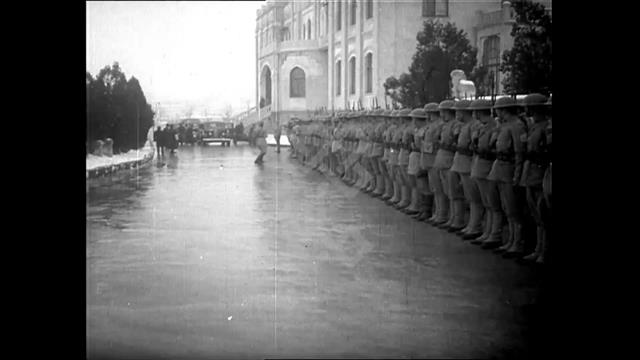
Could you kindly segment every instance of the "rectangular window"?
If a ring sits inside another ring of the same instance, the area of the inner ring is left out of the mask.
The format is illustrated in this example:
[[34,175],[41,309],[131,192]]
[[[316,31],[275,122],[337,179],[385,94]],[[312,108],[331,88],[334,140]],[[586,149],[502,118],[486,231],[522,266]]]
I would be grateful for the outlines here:
[[436,10],[436,16],[445,17],[449,16],[448,15],[448,6],[449,8],[448,0],[437,0],[436,3],[436,7],[435,12]]
[[336,4],[336,30],[339,31],[341,30],[341,11],[342,7],[341,0],[338,0]]
[[365,86],[366,84],[365,90],[366,88],[366,93],[372,93],[372,54],[370,53],[366,55],[365,59],[366,77],[365,75],[366,82]]
[[336,64],[336,95],[341,95],[341,61],[338,61]]
[[422,0],[422,15],[425,17],[444,17],[448,16],[449,0]]
[[349,94],[353,95],[355,92],[356,71],[356,68],[355,57],[352,57],[349,62],[350,72],[350,77],[349,75],[350,80],[349,89]]
[[366,3],[366,19],[369,19],[373,17],[373,0],[367,0]]
[[357,5],[356,0],[352,0],[351,3],[351,9],[350,13],[351,17],[351,21],[350,23],[351,25],[355,25],[356,24],[357,12]]

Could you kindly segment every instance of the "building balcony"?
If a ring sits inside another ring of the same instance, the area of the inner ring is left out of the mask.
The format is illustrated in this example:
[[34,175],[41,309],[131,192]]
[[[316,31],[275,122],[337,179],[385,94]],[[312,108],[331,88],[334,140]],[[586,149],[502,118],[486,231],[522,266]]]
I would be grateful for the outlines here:
[[258,48],[258,58],[261,58],[272,54],[278,51],[278,43],[274,42],[260,48]]
[[317,39],[292,40],[284,41],[279,43],[279,51],[294,51],[315,50],[319,50],[322,46],[327,47],[327,41],[325,37],[323,40]]
[[505,25],[512,25],[515,21],[515,11],[510,8],[506,8],[495,11],[480,13],[479,15],[480,19],[477,28],[479,29],[483,29],[496,26]]

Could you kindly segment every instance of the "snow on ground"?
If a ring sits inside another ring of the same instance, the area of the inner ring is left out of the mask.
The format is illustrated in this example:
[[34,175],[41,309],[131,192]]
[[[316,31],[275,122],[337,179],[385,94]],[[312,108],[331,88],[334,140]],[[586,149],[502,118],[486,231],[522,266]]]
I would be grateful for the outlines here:
[[[285,135],[281,135],[280,140],[280,146],[283,147],[290,146],[289,138]],[[272,146],[276,146],[275,136],[272,134],[268,134],[266,138],[266,141],[268,145]]]
[[101,167],[117,165],[130,162],[139,161],[153,156],[155,150],[148,140],[143,148],[135,150],[131,150],[127,153],[114,155],[112,157],[102,156],[96,156],[90,153],[86,158],[86,169],[87,171],[96,169]]

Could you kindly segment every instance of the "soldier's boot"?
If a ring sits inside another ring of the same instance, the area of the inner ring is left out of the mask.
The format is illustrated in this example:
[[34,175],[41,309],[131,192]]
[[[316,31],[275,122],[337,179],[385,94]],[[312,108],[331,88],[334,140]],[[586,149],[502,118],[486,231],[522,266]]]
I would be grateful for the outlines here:
[[447,197],[443,194],[439,194],[438,197],[439,210],[436,219],[433,223],[433,225],[439,227],[447,222],[448,218],[449,207],[449,203]]
[[410,202],[408,206],[405,210],[407,214],[414,214],[419,213],[418,203],[419,199],[419,193],[416,187],[410,187]]
[[410,187],[406,186],[407,185],[402,185],[401,190],[401,201],[395,206],[399,209],[403,209],[409,206],[410,202],[410,198],[411,194]]
[[393,181],[393,196],[387,201],[391,204],[394,204],[400,201],[400,186],[398,182],[397,181]]
[[365,191],[373,195],[374,195],[374,193],[379,186],[378,185],[378,180],[379,180],[378,176],[374,173],[369,172],[370,182],[370,186]]
[[359,166],[357,173],[357,180],[355,184],[354,185],[356,188],[361,189],[364,184],[365,178],[364,172],[362,168],[360,167]]
[[446,200],[448,204],[448,210],[446,216],[446,222],[438,227],[441,227],[439,228],[448,229],[447,230],[452,226],[454,218],[455,208],[454,201],[448,197],[447,196]]
[[432,200],[431,217],[424,221],[432,225],[436,224],[437,219],[438,221],[438,216],[440,212],[440,196],[435,194],[431,194]]
[[428,199],[426,195],[419,191],[418,190],[417,197],[416,206],[417,212],[414,216],[415,219],[419,221],[424,221],[429,218],[430,214],[428,214]]
[[464,218],[464,200],[456,199],[453,203],[454,208],[453,215],[453,219],[452,224],[448,230],[450,232],[456,232],[463,229],[465,227]]
[[383,195],[385,189],[385,184],[384,177],[381,175],[376,175],[376,186],[374,192],[373,190],[373,194],[376,196],[380,196]]
[[511,246],[513,242],[514,238],[514,223],[512,218],[507,218],[508,232],[507,240],[503,242],[504,243],[493,252],[497,253],[503,253],[508,250]]
[[548,251],[548,242],[547,233],[545,228],[542,228],[542,243],[540,255],[537,257],[536,262],[538,264],[544,264],[545,260],[546,255],[547,257]]
[[481,221],[484,209],[481,204],[474,203],[470,203],[470,214],[469,221],[467,226],[468,230],[467,232],[463,237],[464,240],[470,240],[479,237],[483,234],[482,222]]
[[509,248],[503,256],[503,257],[508,258],[521,257],[524,252],[524,238],[522,232],[522,224],[514,221],[513,227],[514,231],[513,242]]
[[365,184],[363,188],[363,191],[366,193],[370,193],[372,190],[372,186],[374,186],[375,185],[374,180],[374,178],[370,172],[365,170]]
[[421,216],[417,219],[420,221],[425,221],[425,222],[432,216],[434,208],[434,199],[433,194],[420,194],[420,198],[421,210],[422,211]]
[[390,178],[386,177],[384,177],[384,182],[385,190],[383,196],[380,198],[383,200],[389,200],[393,195],[393,182]]
[[490,236],[491,230],[492,212],[488,209],[484,209],[484,231],[481,236],[471,241],[471,243],[475,245],[479,245],[484,241]]
[[487,239],[482,242],[482,249],[493,249],[499,247],[503,242],[502,238],[503,226],[503,217],[501,211],[492,211],[491,222],[491,229],[490,234]]
[[536,261],[539,256],[541,255],[542,247],[543,228],[541,226],[537,226],[536,229],[536,246],[534,252],[530,254],[523,257],[522,260],[529,261]]

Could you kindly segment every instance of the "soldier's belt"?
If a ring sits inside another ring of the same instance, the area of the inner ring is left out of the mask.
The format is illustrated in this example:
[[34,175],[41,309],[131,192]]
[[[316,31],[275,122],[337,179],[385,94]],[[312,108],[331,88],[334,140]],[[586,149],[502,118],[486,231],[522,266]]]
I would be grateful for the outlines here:
[[440,144],[439,146],[439,150],[440,149],[448,151],[454,152],[458,149],[457,148],[455,145],[449,144]]
[[511,153],[497,153],[496,156],[497,159],[502,161],[511,162],[515,162],[515,155]]
[[495,161],[496,159],[496,154],[488,151],[480,151],[475,153],[478,154],[479,158],[484,160],[491,161]]
[[468,156],[473,156],[473,151],[467,148],[458,147],[457,149],[457,153]]
[[534,153],[526,153],[524,157],[526,161],[527,160],[533,163],[543,166],[547,165],[550,161],[545,153],[536,152]]

